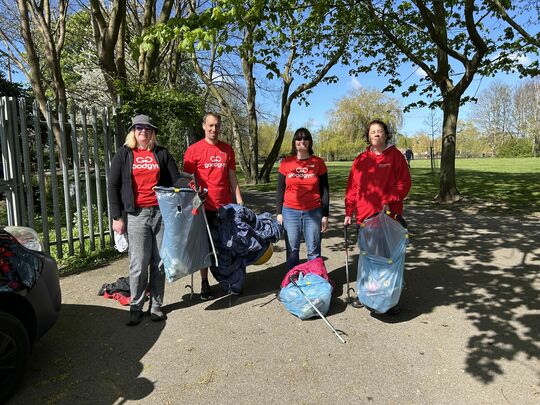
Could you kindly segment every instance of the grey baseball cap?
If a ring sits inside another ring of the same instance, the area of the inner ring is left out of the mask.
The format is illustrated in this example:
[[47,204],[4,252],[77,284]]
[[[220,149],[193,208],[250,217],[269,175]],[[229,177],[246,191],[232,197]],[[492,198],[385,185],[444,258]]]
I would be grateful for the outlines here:
[[152,118],[146,115],[140,114],[141,115],[137,115],[132,118],[132,123],[128,131],[131,131],[134,126],[137,125],[144,125],[153,128],[157,133],[158,129],[153,123],[153,122]]

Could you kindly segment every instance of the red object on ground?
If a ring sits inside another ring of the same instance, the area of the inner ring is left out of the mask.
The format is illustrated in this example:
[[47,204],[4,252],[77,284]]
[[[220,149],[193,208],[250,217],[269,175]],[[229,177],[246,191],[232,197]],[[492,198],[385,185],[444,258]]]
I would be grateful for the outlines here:
[[130,304],[131,298],[130,296],[125,296],[120,293],[116,292],[112,294],[109,294],[106,290],[103,295],[105,299],[106,298],[109,299],[113,299],[120,303],[122,306],[126,306]]
[[329,279],[327,271],[325,267],[323,259],[321,257],[314,259],[298,265],[291,269],[286,275],[281,284],[282,289],[283,288],[290,284],[290,280],[291,276],[294,278],[298,278],[298,276],[301,272],[304,276],[309,273],[313,273],[329,281],[333,288],[336,286],[333,280]]

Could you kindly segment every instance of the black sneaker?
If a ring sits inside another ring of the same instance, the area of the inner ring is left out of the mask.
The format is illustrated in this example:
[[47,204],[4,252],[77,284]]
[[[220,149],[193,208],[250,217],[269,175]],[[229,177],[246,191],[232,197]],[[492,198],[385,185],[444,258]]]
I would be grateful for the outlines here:
[[356,298],[351,301],[351,306],[353,306],[355,308],[362,308],[365,306],[360,302],[359,298]]
[[135,311],[130,311],[129,321],[125,324],[128,326],[133,326],[138,325],[141,321],[143,317],[143,312],[140,310],[133,310]]
[[213,299],[214,297],[211,291],[211,288],[207,279],[203,279],[201,284],[201,288],[200,299],[204,301]]
[[155,308],[151,310],[150,315],[151,320],[155,322],[167,320],[167,315],[162,312],[160,308]]

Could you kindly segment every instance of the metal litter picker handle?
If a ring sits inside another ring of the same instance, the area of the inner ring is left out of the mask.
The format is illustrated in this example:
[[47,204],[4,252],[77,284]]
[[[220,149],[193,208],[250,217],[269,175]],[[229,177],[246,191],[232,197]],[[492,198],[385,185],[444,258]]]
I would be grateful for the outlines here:
[[[215,266],[219,266],[217,253],[216,252],[215,246],[212,238],[211,233],[206,215],[204,206],[203,202],[200,207],[197,207],[203,215],[206,227],[212,250],[215,260]],[[186,177],[191,178],[193,182],[195,191],[197,194],[199,191],[199,187],[195,175],[182,172],[182,175]]]
[[289,279],[294,285],[296,287],[299,289],[303,296],[311,306],[324,321],[327,325],[334,333],[342,343],[346,343],[346,341],[342,338],[338,332],[330,323],[326,318],[319,310],[311,301],[306,295],[304,292],[298,285],[294,279],[294,275],[290,275]]
[[[201,213],[204,219],[206,228],[207,230],[208,238],[210,242],[215,261],[216,266],[218,266],[218,258],[217,254],[211,234],[209,226],[204,207],[204,203],[199,199],[199,203],[202,204],[196,208]],[[182,177],[189,178],[193,181],[194,190],[196,194],[194,198],[197,198],[199,191],[199,187],[195,175],[191,174],[181,171],[180,174]],[[193,290],[194,279],[194,275],[192,272],[191,277],[191,284],[186,285],[185,288],[190,288],[190,301],[192,300],[194,289]]]
[[349,262],[348,241],[348,225],[345,225],[344,228],[345,250],[345,255],[346,259],[345,262],[346,276],[347,298],[347,303],[351,303],[352,302],[350,294],[350,291],[355,291],[354,288],[350,287],[349,280]]

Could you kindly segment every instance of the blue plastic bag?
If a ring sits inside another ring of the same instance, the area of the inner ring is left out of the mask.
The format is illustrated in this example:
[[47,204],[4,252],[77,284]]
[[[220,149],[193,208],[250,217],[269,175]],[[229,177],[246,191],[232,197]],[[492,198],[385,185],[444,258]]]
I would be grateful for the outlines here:
[[324,315],[328,312],[330,305],[332,290],[331,284],[323,278],[311,272],[304,276],[301,272],[296,282],[297,288],[292,282],[280,290],[278,298],[284,305],[287,310],[294,315],[303,320],[313,317],[318,317],[317,313],[309,303],[299,289],[300,287],[304,293],[320,312]]
[[202,207],[195,215],[193,211],[193,201],[197,194],[192,189],[184,188],[179,189],[160,187],[154,187],[164,224],[164,234],[160,254],[167,281],[172,282],[211,265],[211,253],[209,248],[208,235]]
[[397,304],[404,286],[403,276],[406,246],[408,242],[408,231],[401,224],[384,213],[379,214],[366,220],[360,229],[358,243],[360,251],[358,265],[357,285],[358,297],[361,303],[378,313],[384,313]]

